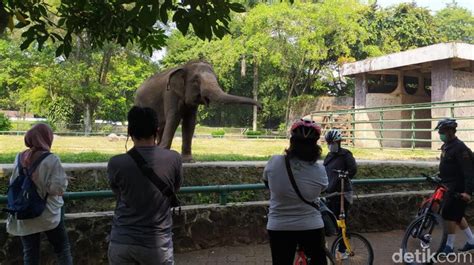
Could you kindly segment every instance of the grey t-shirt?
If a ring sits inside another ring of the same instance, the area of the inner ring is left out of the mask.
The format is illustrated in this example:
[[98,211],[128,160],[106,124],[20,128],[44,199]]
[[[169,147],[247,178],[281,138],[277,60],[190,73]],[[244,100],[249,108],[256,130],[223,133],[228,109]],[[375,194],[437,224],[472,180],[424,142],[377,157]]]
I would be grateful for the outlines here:
[[[275,155],[269,160],[264,170],[263,179],[268,182],[271,194],[267,230],[288,231],[309,230],[323,228],[324,224],[320,212],[313,207],[303,202],[294,190],[288,176],[283,155]],[[321,164],[302,161],[294,158],[289,160],[296,184],[302,195],[307,201],[315,201],[328,185],[328,181],[325,169]]]
[[[141,172],[139,168],[132,158],[127,154],[121,154],[111,158],[108,164],[107,171],[110,185],[112,189],[117,196],[117,201],[110,238],[112,242],[122,244],[140,245],[146,247],[156,247],[160,245],[159,241],[165,233],[171,236],[172,220],[172,216],[170,210],[170,199],[162,194],[156,186],[145,176]],[[182,165],[181,156],[177,152],[161,148],[154,146],[149,147],[140,147],[136,149],[153,169],[156,175],[173,187],[177,192],[183,182],[182,173]]]

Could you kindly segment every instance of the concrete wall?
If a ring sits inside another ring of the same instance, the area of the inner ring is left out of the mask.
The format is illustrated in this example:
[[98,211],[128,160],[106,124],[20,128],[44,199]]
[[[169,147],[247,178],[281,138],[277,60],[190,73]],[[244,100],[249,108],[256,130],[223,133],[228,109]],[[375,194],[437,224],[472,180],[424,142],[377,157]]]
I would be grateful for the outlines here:
[[[254,202],[232,205],[225,207],[213,205],[185,207],[180,216],[174,216],[173,236],[175,252],[181,252],[209,248],[217,246],[243,245],[263,243],[267,241],[266,227],[268,202]],[[375,232],[388,231],[396,229],[405,229],[414,217],[417,210],[417,206],[429,192],[415,192],[385,193],[360,196],[355,200],[351,210],[351,217],[349,221],[349,226],[352,231],[363,232]],[[75,264],[86,264],[90,265],[107,264],[107,239],[110,229],[113,213],[108,212],[90,213],[72,214],[66,216],[66,224],[72,248]],[[0,265],[11,265],[22,264],[21,245],[19,238],[10,236],[6,233],[4,224],[0,222]],[[47,242],[43,239],[42,246],[42,264],[53,264],[54,256]],[[466,214],[471,217],[470,223],[474,222],[474,206],[470,204]]]
[[[472,72],[451,70],[451,60],[444,60],[442,61],[433,62],[432,77],[432,101],[435,102],[449,101],[474,100],[474,73]],[[470,117],[474,116],[474,107],[462,107],[456,109],[454,112],[454,118],[465,117]],[[444,109],[438,109],[432,110],[432,117],[438,119],[449,117],[451,117],[451,109],[448,108]],[[459,119],[459,129],[474,129],[474,121],[471,121]],[[459,131],[457,135],[461,139],[474,141],[474,136],[472,133]],[[432,143],[432,149],[437,149],[441,146],[440,142]],[[438,133],[434,131],[432,134],[433,139],[439,139]],[[437,121],[432,121],[432,129],[436,126]],[[466,143],[472,148],[474,148],[474,143]]]
[[[364,75],[360,75],[356,77],[356,108],[387,107],[385,106],[430,102],[430,97],[424,92],[423,85],[423,79],[421,75],[418,76],[419,80],[417,92],[413,95],[408,94],[405,90],[403,84],[404,73],[399,72],[398,85],[394,92],[390,93],[367,93],[366,82]],[[360,131],[355,133],[357,138],[381,138],[383,133],[383,138],[402,139],[411,138],[413,133],[404,131],[387,131],[383,132],[375,131]],[[370,140],[360,140],[356,139],[356,146],[361,147],[411,147],[413,143],[409,141],[389,140],[380,141]],[[356,130],[377,130],[381,128],[380,123],[373,123],[381,119],[380,113],[361,113],[356,115],[356,121],[373,121],[369,123],[356,124]],[[411,119],[411,111],[392,111],[383,113],[383,119],[387,120],[394,119],[392,120]],[[412,124],[408,122],[388,122],[384,124],[384,129],[410,129]],[[419,110],[415,112],[415,118],[419,119],[424,118],[430,118],[430,111]],[[430,122],[415,122],[415,128],[422,129],[430,128]],[[430,132],[418,132],[414,137],[420,139],[430,139]],[[431,143],[417,142],[414,147],[427,147]]]

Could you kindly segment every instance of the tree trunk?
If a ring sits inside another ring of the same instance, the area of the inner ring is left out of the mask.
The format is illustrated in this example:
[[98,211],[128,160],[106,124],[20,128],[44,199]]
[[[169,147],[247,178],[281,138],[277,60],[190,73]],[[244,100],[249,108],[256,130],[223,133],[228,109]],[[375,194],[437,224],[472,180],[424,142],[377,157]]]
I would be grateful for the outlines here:
[[[253,99],[256,101],[258,101],[258,87],[259,83],[258,76],[258,63],[257,58],[254,57],[253,82]],[[252,129],[253,131],[257,131],[257,120],[258,108],[255,104],[253,107],[253,116]]]
[[89,136],[92,131],[92,121],[91,108],[90,103],[87,102],[85,105],[84,119],[85,131],[85,136]]
[[291,97],[295,88],[297,80],[298,80],[304,66],[305,60],[306,62],[306,56],[305,58],[306,53],[305,53],[302,58],[300,64],[297,69],[297,73],[296,73],[294,78],[291,82],[291,85],[290,85],[287,97],[286,109],[285,116],[285,125],[288,126],[289,120],[289,114],[291,99]]
[[242,55],[241,64],[241,76],[242,78],[246,77],[246,60],[245,55]]

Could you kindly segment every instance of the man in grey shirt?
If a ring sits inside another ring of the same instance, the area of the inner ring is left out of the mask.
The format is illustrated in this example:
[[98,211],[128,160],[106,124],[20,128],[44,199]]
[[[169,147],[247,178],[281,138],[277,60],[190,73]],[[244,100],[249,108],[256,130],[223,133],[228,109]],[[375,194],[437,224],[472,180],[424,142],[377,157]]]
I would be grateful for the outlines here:
[[[122,154],[113,157],[109,160],[107,171],[111,188],[117,196],[117,202],[113,220],[108,256],[110,264],[174,264],[172,237],[172,215],[170,209],[170,198],[162,194],[160,190],[155,186],[147,176],[143,175],[139,167],[130,155]],[[134,143],[134,147],[157,175],[148,177],[158,177],[177,192],[182,184],[182,166],[181,157],[177,152],[156,147],[156,135],[158,124],[156,113],[151,108],[142,108],[134,106],[128,114],[128,132]]]

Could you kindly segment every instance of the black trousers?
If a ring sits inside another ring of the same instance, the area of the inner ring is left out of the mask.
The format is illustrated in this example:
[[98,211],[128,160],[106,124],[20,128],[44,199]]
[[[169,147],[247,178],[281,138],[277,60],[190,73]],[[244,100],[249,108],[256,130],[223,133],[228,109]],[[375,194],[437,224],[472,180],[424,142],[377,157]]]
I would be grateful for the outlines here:
[[270,241],[273,265],[292,265],[294,261],[297,245],[303,248],[306,256],[310,259],[310,263],[307,265],[327,265],[325,246],[325,240],[324,229],[317,229],[313,230],[293,231],[280,231],[268,230]]

